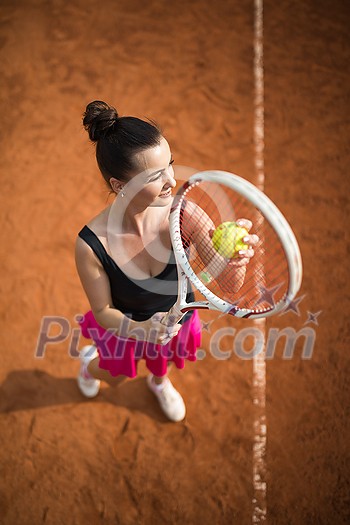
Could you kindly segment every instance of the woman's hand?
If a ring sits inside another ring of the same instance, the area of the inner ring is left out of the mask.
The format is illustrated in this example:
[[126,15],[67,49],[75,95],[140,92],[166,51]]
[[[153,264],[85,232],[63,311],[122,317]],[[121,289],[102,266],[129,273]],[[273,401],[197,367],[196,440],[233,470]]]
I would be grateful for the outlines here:
[[[259,237],[254,234],[248,234],[243,238],[243,242],[248,245],[248,248],[244,250],[240,250],[234,258],[226,259],[226,265],[219,278],[218,283],[221,289],[226,293],[237,293],[240,289],[243,286],[246,274],[246,268],[254,254],[254,247],[259,243]],[[252,221],[242,218],[235,221],[239,226],[245,228],[248,232],[252,227]]]
[[145,321],[136,323],[134,323],[144,331],[144,340],[157,344],[164,345],[168,343],[172,338],[176,336],[181,328],[181,324],[177,324],[169,326],[161,322],[163,318],[167,315],[167,312],[156,312],[152,317]]
[[[246,250],[240,250],[234,258],[230,260],[229,264],[233,266],[239,267],[246,266],[250,261],[250,260],[254,255],[254,247],[259,243],[259,237],[255,234],[251,234],[253,235],[248,235],[243,238],[243,242],[249,246]],[[249,232],[253,225],[251,221],[247,219],[242,218],[235,221],[240,227],[245,228]]]

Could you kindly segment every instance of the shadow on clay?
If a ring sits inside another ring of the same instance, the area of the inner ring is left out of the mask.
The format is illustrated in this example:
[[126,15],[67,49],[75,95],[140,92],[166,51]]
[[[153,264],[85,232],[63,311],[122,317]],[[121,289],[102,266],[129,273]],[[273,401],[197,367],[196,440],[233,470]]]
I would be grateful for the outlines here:
[[76,403],[109,403],[113,405],[144,413],[154,420],[162,422],[168,422],[167,418],[163,415],[155,397],[149,390],[146,384],[145,377],[141,377],[125,381],[117,387],[111,387],[102,382],[99,394],[93,399],[86,398],[80,392],[75,378],[61,378],[53,376],[44,371],[35,369],[31,370],[17,370],[10,372],[0,387],[0,413],[5,413]]

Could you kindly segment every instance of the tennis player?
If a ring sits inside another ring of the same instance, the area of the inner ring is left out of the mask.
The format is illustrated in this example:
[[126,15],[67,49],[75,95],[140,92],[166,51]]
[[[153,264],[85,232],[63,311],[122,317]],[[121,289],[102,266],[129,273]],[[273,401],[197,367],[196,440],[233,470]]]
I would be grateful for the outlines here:
[[[80,321],[82,335],[93,340],[94,344],[84,347],[80,353],[81,364],[77,384],[84,396],[91,397],[98,395],[101,379],[111,385],[116,385],[126,378],[135,378],[138,362],[143,359],[149,372],[147,385],[156,396],[165,415],[172,421],[182,421],[187,411],[183,400],[167,376],[171,364],[183,370],[186,360],[195,362],[197,349],[201,341],[201,327],[197,310],[189,311],[176,326],[167,327],[160,321],[177,300],[177,272],[169,232],[169,216],[175,184],[172,156],[169,145],[156,124],[133,117],[119,117],[116,109],[101,101],[94,101],[87,106],[83,119],[83,124],[96,148],[97,163],[111,193],[115,194],[114,201],[83,227],[77,236],[75,253],[77,270],[91,308]],[[246,265],[254,251],[248,249],[241,262]],[[194,301],[194,296],[190,289],[186,301]]]

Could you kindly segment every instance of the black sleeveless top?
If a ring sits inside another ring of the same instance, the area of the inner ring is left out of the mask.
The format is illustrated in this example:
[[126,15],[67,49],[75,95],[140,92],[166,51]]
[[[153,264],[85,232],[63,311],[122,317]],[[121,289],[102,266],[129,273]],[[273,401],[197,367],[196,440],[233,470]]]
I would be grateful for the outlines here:
[[[97,236],[86,224],[78,234],[92,249],[100,261],[109,279],[113,304],[114,308],[119,310],[127,316],[137,321],[143,321],[149,318],[157,312],[167,312],[175,303],[177,299],[177,295],[178,277],[174,254],[172,250],[168,264],[159,275],[142,280],[129,278],[117,265],[108,253],[103,245]],[[187,302],[194,302],[194,295],[190,286],[188,285]],[[188,311],[179,324],[187,321],[194,311]]]

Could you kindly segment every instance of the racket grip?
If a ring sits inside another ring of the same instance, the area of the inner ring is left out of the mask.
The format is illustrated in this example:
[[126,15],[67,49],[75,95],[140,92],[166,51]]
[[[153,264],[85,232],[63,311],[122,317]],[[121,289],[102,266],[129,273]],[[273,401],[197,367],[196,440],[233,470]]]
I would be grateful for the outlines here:
[[185,314],[185,312],[182,312],[180,308],[175,304],[169,311],[167,314],[165,314],[161,321],[161,324],[168,326],[172,326],[178,323],[182,318]]

